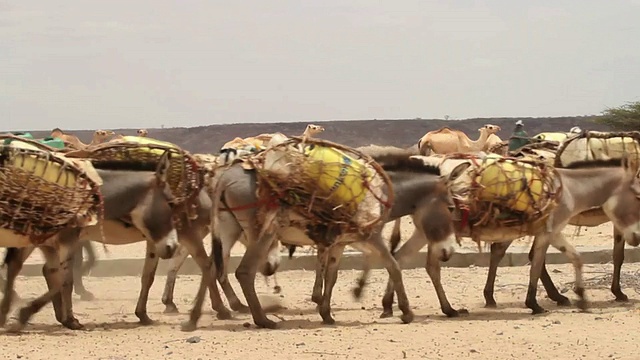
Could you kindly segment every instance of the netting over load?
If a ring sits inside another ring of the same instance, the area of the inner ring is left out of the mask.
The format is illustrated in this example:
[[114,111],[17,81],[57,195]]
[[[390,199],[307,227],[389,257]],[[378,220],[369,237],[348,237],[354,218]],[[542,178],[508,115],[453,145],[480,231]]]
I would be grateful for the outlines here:
[[122,140],[109,142],[96,145],[83,150],[69,152],[67,156],[72,157],[89,158],[96,168],[124,169],[156,171],[165,152],[170,152],[169,167],[167,181],[171,189],[173,198],[172,203],[175,205],[188,203],[195,198],[202,187],[202,175],[195,159],[192,155],[173,144],[148,138],[129,136],[125,136]]
[[11,135],[0,135],[0,227],[13,231],[21,235],[44,238],[68,227],[84,226],[95,224],[100,213],[102,204],[99,188],[100,184],[94,179],[78,164],[50,151],[50,148],[31,140]]
[[511,158],[493,154],[483,158],[461,154],[451,154],[446,158],[470,159],[471,166],[467,169],[467,173],[454,181],[451,185],[452,194],[459,206],[468,212],[470,225],[488,227],[531,226],[532,223],[539,222],[546,218],[555,205],[561,189],[552,167],[540,161]]
[[308,139],[302,142],[302,138],[293,137],[279,144],[269,146],[266,150],[247,159],[255,169],[259,180],[259,196],[276,198],[284,202],[313,223],[329,225],[339,225],[343,231],[352,231],[361,232],[382,221],[387,214],[393,199],[392,183],[380,166],[368,156],[354,149],[324,140]]
[[580,161],[591,160],[597,160],[620,159],[626,156],[636,167],[640,162],[640,131],[618,132],[608,132],[588,131],[576,135],[569,138],[562,143],[558,149],[554,164],[555,167],[566,167],[572,163]]

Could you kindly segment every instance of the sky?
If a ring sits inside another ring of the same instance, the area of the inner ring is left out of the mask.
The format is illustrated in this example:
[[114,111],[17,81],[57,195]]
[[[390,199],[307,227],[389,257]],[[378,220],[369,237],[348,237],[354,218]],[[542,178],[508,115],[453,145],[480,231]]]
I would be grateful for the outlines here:
[[55,0],[0,1],[0,130],[23,130],[179,127],[234,123],[413,118],[445,118],[587,115],[640,99],[640,23],[640,0],[540,0],[536,1],[408,0],[270,0],[204,1],[186,0]]

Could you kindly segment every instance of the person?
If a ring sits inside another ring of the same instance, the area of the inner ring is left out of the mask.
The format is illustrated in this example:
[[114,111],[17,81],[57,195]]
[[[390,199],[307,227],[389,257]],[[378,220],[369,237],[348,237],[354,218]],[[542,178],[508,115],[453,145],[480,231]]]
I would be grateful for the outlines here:
[[518,120],[516,123],[516,126],[509,140],[508,151],[514,151],[524,146],[530,142],[527,132],[524,130],[524,126],[522,120]]

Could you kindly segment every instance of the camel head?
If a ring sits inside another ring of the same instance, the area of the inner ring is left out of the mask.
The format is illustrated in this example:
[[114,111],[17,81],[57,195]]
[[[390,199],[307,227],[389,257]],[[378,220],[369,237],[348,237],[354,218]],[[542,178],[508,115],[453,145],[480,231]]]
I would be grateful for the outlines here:
[[305,130],[304,134],[310,136],[312,136],[321,133],[325,131],[324,127],[317,125],[312,124],[308,124]]
[[100,143],[104,142],[110,137],[115,135],[115,132],[114,132],[110,130],[96,130],[94,133],[93,139],[92,143]]
[[496,125],[487,124],[477,130],[481,133],[484,131],[486,131],[488,135],[495,134],[500,131],[501,131],[501,128],[500,127]]
[[146,137],[148,135],[148,131],[145,129],[141,129],[137,130],[137,135],[140,137]]
[[56,138],[61,138],[63,134],[64,135],[65,135],[63,131],[59,128],[55,128],[51,131],[51,135],[49,136]]

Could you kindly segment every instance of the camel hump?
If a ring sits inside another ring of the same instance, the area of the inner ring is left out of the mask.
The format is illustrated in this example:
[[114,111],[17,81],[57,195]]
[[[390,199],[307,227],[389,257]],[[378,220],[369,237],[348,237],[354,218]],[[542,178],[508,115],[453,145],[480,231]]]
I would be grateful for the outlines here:
[[455,130],[445,126],[439,129],[432,131],[429,132],[429,134],[433,134],[450,133],[457,133],[461,132],[459,130]]

